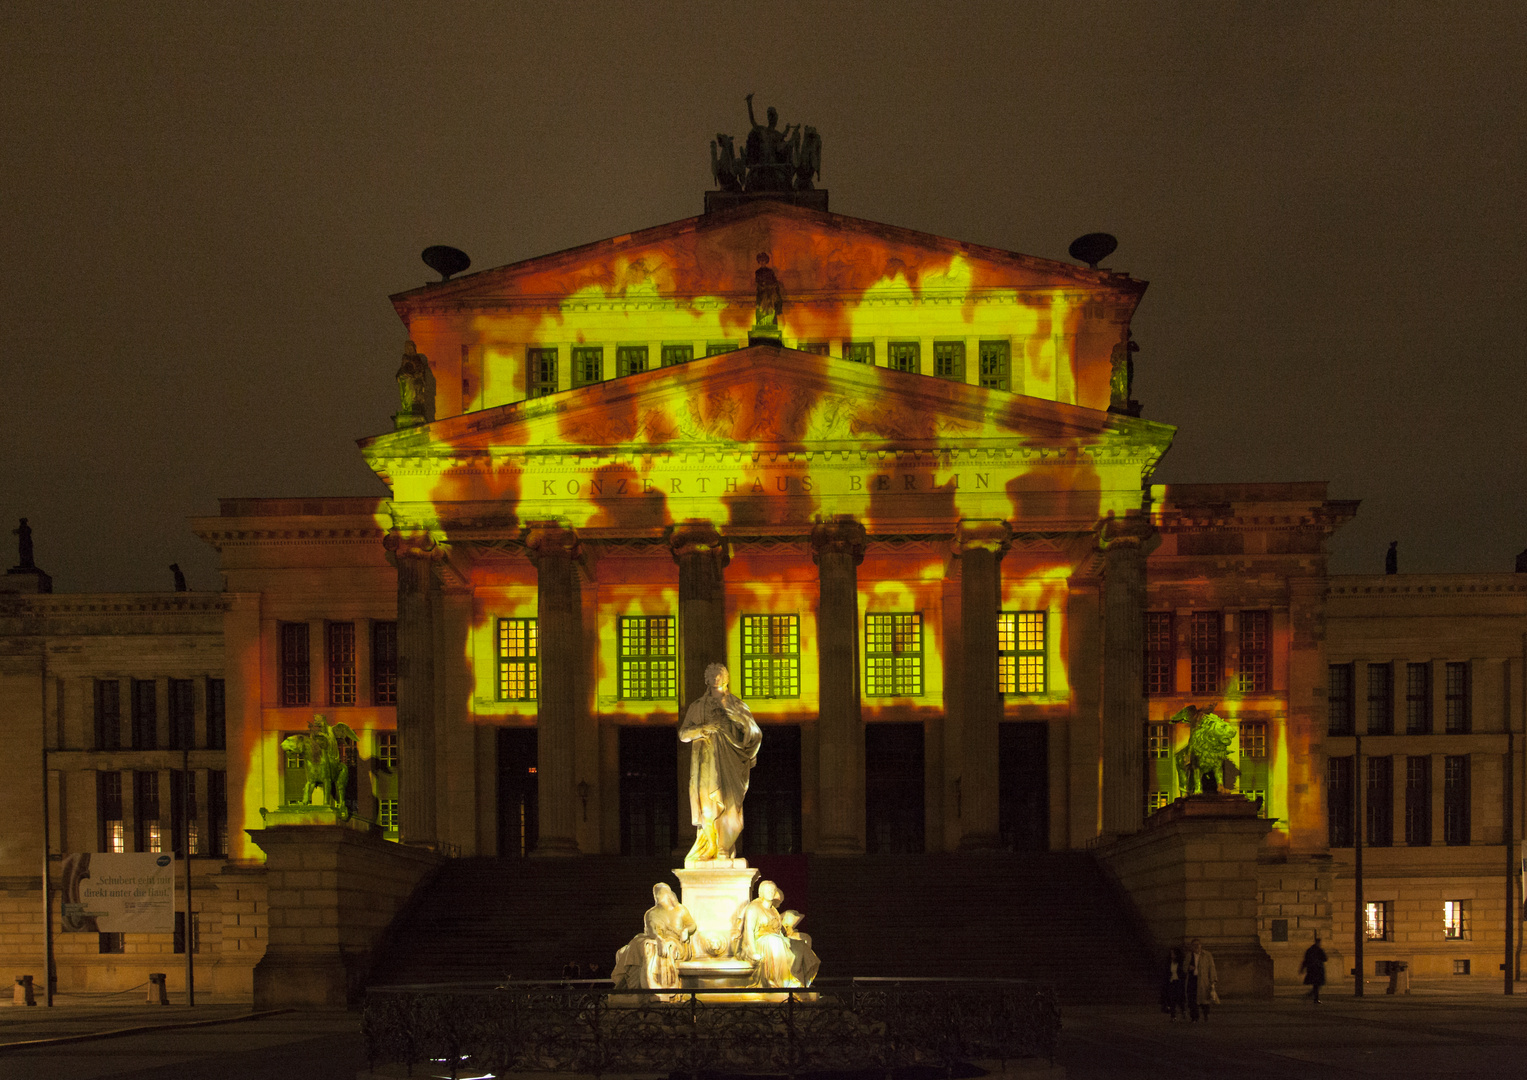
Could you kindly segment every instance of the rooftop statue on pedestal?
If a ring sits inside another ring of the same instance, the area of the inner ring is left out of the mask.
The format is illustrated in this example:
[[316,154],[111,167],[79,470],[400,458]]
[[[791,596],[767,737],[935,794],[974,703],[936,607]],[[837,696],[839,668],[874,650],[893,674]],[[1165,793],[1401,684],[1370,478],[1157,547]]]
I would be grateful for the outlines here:
[[813,185],[821,177],[822,138],[813,126],[792,125],[779,129],[777,109],[769,107],[766,112],[766,123],[759,123],[753,111],[753,94],[746,97],[750,128],[740,151],[733,136],[718,134],[711,144],[711,166],[716,188],[727,196],[714,200],[707,196],[707,208],[733,205],[749,196],[774,196],[799,204],[826,210],[826,193]]
[[736,842],[743,828],[743,804],[761,741],[761,731],[746,704],[728,691],[729,673],[724,665],[714,663],[705,669],[706,694],[689,705],[678,733],[680,740],[691,744],[690,794],[692,821],[698,830],[695,842],[685,860],[686,867],[735,858]]
[[750,345],[761,341],[777,343],[781,340],[780,320],[784,307],[783,289],[779,277],[770,265],[770,255],[766,252],[760,252],[757,256],[758,268],[755,273],[756,290],[755,311],[755,323],[749,334]]
[[414,342],[409,339],[399,368],[396,373],[400,403],[399,410],[394,416],[395,428],[400,429],[435,421],[435,380],[427,358],[418,352]]

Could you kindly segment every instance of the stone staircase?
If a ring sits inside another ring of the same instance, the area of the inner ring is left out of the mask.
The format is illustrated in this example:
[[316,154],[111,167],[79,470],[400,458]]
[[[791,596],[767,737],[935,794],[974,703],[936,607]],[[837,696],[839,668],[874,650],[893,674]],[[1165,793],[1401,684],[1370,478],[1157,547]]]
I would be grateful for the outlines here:
[[[752,861],[786,891],[785,907],[804,911],[804,924],[823,960],[822,977],[921,975],[1027,978],[1055,985],[1068,1001],[1154,1000],[1154,965],[1136,935],[1134,913],[1085,852],[1014,854],[830,857],[762,857]],[[562,860],[472,858],[452,860],[395,922],[373,968],[371,985],[558,978],[567,961],[597,962],[607,976],[614,952],[639,930],[655,881],[671,882],[672,858],[587,857]]]

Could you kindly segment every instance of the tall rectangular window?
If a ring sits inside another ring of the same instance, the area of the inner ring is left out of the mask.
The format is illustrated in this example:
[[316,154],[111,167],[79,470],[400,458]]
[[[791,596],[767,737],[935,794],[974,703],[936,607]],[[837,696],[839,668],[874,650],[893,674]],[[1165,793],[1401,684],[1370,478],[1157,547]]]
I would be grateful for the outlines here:
[[633,616],[619,619],[620,669],[620,695],[623,700],[672,700],[676,698],[676,620],[669,616]]
[[845,341],[843,347],[843,358],[850,361],[871,365],[875,365],[875,347],[873,341]]
[[1165,759],[1171,757],[1173,742],[1171,729],[1172,725],[1164,723],[1146,723],[1146,758],[1151,759]]
[[1190,613],[1189,640],[1190,664],[1190,692],[1194,694],[1219,694],[1222,688],[1223,652],[1222,615],[1217,611],[1195,611]]
[[226,698],[225,683],[222,678],[208,678],[205,685],[207,702],[206,723],[206,745],[208,749],[220,750],[226,748]]
[[1392,901],[1373,901],[1365,903],[1364,937],[1368,940],[1389,940],[1392,936]]
[[97,773],[98,850],[105,853],[123,853],[125,849],[123,806],[122,773],[115,771]]
[[1145,669],[1145,690],[1148,695],[1169,695],[1175,693],[1176,649],[1173,612],[1146,612],[1145,617],[1145,638],[1146,646]]
[[916,373],[920,371],[920,342],[889,342],[888,347],[888,368],[898,371]]
[[396,769],[399,758],[399,740],[397,731],[378,731],[376,735],[376,759],[378,763],[389,770]]
[[1328,758],[1327,794],[1328,798],[1328,838],[1330,847],[1352,847],[1354,842],[1355,793],[1354,776],[1354,758],[1350,756]]
[[576,387],[594,384],[603,381],[603,346],[574,346],[571,351],[572,355],[572,385]]
[[1268,723],[1264,721],[1242,721],[1239,725],[1239,734],[1240,752],[1243,759],[1261,760],[1268,758]]
[[354,622],[328,622],[326,626],[326,647],[329,689],[329,704],[336,706],[352,706],[357,704],[357,673],[355,627]]
[[617,377],[622,377],[642,373],[648,370],[649,362],[649,347],[645,345],[638,346],[617,346],[616,353]]
[[1271,645],[1270,612],[1263,610],[1241,611],[1238,617],[1239,657],[1238,685],[1241,694],[1265,694],[1271,691]]
[[227,773],[223,770],[213,770],[208,773],[208,808],[213,856],[224,856],[228,855],[227,800]]
[[1469,901],[1465,900],[1444,901],[1443,910],[1443,922],[1444,938],[1448,940],[1467,940],[1471,934]]
[[155,681],[133,679],[131,688],[133,748],[141,750],[157,749],[157,689]]
[[188,851],[193,855],[204,855],[200,822],[200,805],[196,770],[177,770],[172,775],[172,843],[176,851]]
[[95,733],[94,748],[98,750],[114,750],[121,747],[121,725],[120,680],[101,680],[97,679],[94,684],[94,723]]
[[1432,668],[1430,663],[1408,663],[1406,667],[1406,734],[1430,734],[1433,728],[1432,711]]
[[1333,664],[1328,666],[1328,735],[1343,736],[1354,734],[1355,727],[1353,664]]
[[168,736],[170,749],[194,749],[195,688],[193,679],[169,679],[168,684]]
[[934,375],[939,378],[959,382],[965,381],[965,343],[960,341],[934,343]]
[[1393,846],[1393,758],[1388,756],[1376,756],[1367,758],[1367,784],[1365,801],[1366,841],[1371,846],[1382,847]]
[[1389,664],[1367,664],[1367,733],[1371,735],[1394,733],[1393,693],[1393,667]]
[[158,771],[136,771],[134,775],[134,803],[135,851],[157,853],[163,850],[162,826],[160,817],[159,776]]
[[663,367],[667,367],[689,362],[694,358],[693,344],[664,344],[661,350],[661,363]]
[[799,619],[797,615],[742,615],[743,698],[794,698],[799,696]]
[[278,675],[281,705],[286,707],[307,705],[311,703],[311,661],[309,649],[309,624],[300,622],[278,624]]
[[1432,841],[1432,758],[1428,755],[1406,757],[1405,817],[1405,843],[1410,846],[1429,846]]
[[553,348],[527,348],[527,398],[535,398],[556,393],[558,386],[558,349]]
[[538,695],[538,628],[536,618],[499,618],[497,622],[497,695],[499,700],[536,700]]
[[1470,841],[1471,824],[1470,759],[1468,755],[1449,755],[1444,758],[1444,843],[1448,845],[1468,845]]
[[395,705],[397,701],[398,662],[397,627],[396,621],[377,621],[372,623],[372,701],[374,705]]
[[1445,703],[1445,731],[1449,734],[1471,732],[1470,670],[1468,662],[1450,662],[1446,664]]
[[998,616],[998,694],[1045,694],[1047,687],[1046,611],[1032,612],[1001,612]]
[[922,617],[920,612],[907,613],[866,613],[865,618],[865,650],[866,694],[870,696],[920,696],[923,690]]
[[1011,385],[1011,342],[1006,340],[980,341],[978,349],[979,377],[979,386],[989,389],[1009,390]]

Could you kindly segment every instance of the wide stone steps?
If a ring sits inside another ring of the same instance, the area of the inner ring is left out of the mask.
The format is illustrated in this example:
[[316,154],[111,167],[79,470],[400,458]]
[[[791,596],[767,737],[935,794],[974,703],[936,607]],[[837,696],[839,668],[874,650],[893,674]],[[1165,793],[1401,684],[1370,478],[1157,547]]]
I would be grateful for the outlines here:
[[[1136,1000],[1153,992],[1153,964],[1132,932],[1131,912],[1086,853],[764,858],[756,862],[785,888],[785,907],[802,910],[826,975],[895,976],[922,975],[1029,978],[1054,983],[1071,1000]],[[372,984],[557,978],[567,962],[598,963],[606,975],[615,951],[639,931],[655,881],[673,883],[674,858],[585,857],[570,859],[457,859],[448,864],[396,921],[373,969]]]

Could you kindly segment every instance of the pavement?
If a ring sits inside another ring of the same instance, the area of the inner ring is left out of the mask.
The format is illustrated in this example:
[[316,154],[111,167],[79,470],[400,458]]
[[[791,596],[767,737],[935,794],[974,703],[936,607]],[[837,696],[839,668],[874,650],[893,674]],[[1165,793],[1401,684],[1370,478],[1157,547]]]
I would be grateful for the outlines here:
[[[1359,1000],[1346,988],[1329,987],[1319,1008],[1300,995],[1215,1006],[1208,1022],[1169,1021],[1152,1003],[1066,1007],[1058,1062],[1072,1080],[1189,1080],[1200,1077],[1270,1080],[1385,1077],[1493,1078],[1527,1076],[1527,986],[1520,996],[1418,988],[1411,996],[1389,997],[1374,988]],[[248,1006],[159,1007],[63,1003],[53,1009],[0,1007],[0,1080],[35,1078],[153,1080],[347,1080],[366,1068],[357,1013],[294,1010],[251,1015]],[[70,1041],[20,1045],[38,1039]]]

